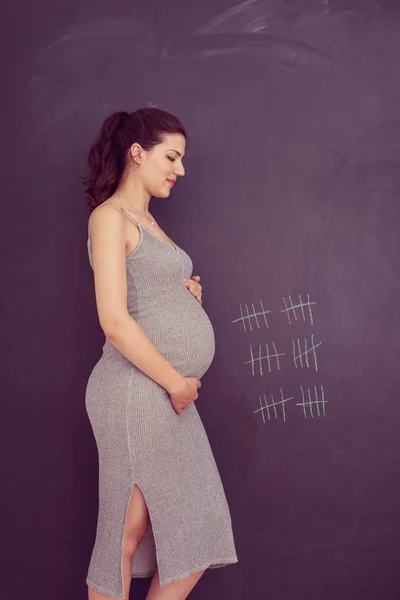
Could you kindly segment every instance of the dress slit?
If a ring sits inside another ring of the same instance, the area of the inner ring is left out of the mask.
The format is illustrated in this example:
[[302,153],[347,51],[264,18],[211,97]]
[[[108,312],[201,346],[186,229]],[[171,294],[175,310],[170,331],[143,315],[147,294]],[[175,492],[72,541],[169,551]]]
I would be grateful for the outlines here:
[[149,524],[145,534],[133,556],[130,575],[131,579],[136,576],[146,577],[153,575],[153,568],[151,573],[145,572],[141,575],[133,573],[133,567],[135,554],[139,552],[142,542],[149,534],[149,529],[153,533],[155,550],[156,555],[157,569],[158,571],[159,559],[159,553],[157,541],[157,531],[154,525],[154,520],[152,516],[152,512],[148,501],[146,492],[143,489],[143,485],[136,480],[132,483],[128,502],[126,506],[121,543],[121,555],[120,559],[121,569],[121,576],[122,598],[125,598],[125,594],[123,564],[123,559],[124,541],[126,529],[126,525],[128,512],[132,498],[133,491],[136,485],[142,494],[149,514]]

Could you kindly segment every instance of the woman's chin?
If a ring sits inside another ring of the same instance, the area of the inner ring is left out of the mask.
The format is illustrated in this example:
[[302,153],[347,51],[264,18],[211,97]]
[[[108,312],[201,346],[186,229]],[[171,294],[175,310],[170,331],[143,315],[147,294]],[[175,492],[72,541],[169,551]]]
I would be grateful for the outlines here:
[[151,194],[152,197],[165,198],[169,197],[171,192],[172,187],[171,189],[170,183],[165,186],[163,185],[162,187],[152,191]]
[[171,190],[172,189],[165,190],[167,189],[163,189],[159,191],[161,192],[160,193],[158,197],[165,197],[165,198],[170,196]]

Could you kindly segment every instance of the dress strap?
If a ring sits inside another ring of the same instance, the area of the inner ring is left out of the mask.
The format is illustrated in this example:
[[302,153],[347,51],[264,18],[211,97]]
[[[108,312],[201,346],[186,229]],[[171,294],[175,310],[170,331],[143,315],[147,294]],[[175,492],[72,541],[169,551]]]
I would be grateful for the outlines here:
[[131,219],[131,220],[135,222],[135,224],[141,227],[141,225],[127,210],[123,207],[119,205],[115,205],[118,206],[119,206],[126,216]]

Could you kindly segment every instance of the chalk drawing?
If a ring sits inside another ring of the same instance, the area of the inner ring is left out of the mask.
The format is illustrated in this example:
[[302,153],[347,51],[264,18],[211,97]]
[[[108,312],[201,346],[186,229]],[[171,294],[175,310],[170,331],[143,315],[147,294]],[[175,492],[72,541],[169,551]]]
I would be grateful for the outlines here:
[[262,356],[261,343],[258,347],[258,356],[254,356],[252,344],[250,347],[250,360],[245,362],[244,364],[251,364],[252,370],[252,375],[255,376],[255,365],[258,363],[260,375],[263,375],[263,370],[262,361],[267,360],[268,370],[270,373],[272,370],[271,363],[271,359],[275,359],[277,369],[280,370],[280,366],[279,357],[287,354],[285,353],[278,353],[277,351],[275,342],[273,340],[272,345],[273,351],[271,354],[268,344],[265,344],[266,354]]
[[262,404],[262,400],[259,395],[260,408],[255,410],[254,413],[261,413],[264,425],[266,422],[265,415],[266,413],[268,421],[270,421],[272,417],[278,418],[278,408],[279,408],[283,418],[284,423],[286,421],[286,417],[285,404],[290,401],[294,399],[294,397],[285,398],[282,389],[280,389],[281,400],[275,402],[274,398],[272,394],[270,394],[271,400],[268,404],[267,397],[264,393],[263,397],[264,401],[264,405]]
[[308,342],[307,338],[304,338],[304,351],[302,351],[299,337],[296,341],[294,338],[292,342],[293,346],[293,357],[294,363],[296,368],[305,366],[308,368],[310,368],[312,362],[316,372],[318,369],[317,356],[315,351],[317,347],[321,345],[322,342],[315,344],[313,334],[311,334],[311,338],[310,347],[308,347]]
[[302,296],[298,293],[299,299],[299,304],[293,304],[291,295],[288,295],[288,302],[284,296],[283,300],[285,307],[281,312],[287,314],[288,322],[290,324],[292,324],[292,319],[297,322],[298,318],[298,311],[301,315],[299,318],[303,317],[303,321],[307,321],[306,313],[304,309],[306,308],[311,325],[313,325],[313,315],[312,311],[311,306],[316,304],[316,302],[312,302],[308,293],[307,295],[307,301],[303,303]]
[[313,400],[311,388],[307,388],[307,391],[305,392],[303,387],[304,386],[300,385],[302,397],[302,402],[295,404],[298,406],[304,407],[303,408],[304,417],[307,418],[307,407],[310,416],[314,419],[314,413],[313,404],[316,409],[317,416],[321,416],[321,406],[322,408],[322,415],[325,416],[326,414],[325,405],[327,404],[327,400],[325,400],[324,390],[323,385],[320,386],[321,398],[318,397],[318,392],[317,387],[318,386],[314,385],[314,398]]
[[269,326],[266,315],[272,311],[264,309],[262,301],[259,301],[261,309],[258,313],[256,311],[253,303],[251,303],[252,312],[249,311],[249,306],[246,304],[240,304],[240,317],[232,321],[233,323],[240,322],[243,324],[243,328],[246,333],[248,325],[250,331],[253,330],[252,323],[252,319],[258,329],[261,329],[258,317],[262,317],[262,320],[267,328],[269,328]]

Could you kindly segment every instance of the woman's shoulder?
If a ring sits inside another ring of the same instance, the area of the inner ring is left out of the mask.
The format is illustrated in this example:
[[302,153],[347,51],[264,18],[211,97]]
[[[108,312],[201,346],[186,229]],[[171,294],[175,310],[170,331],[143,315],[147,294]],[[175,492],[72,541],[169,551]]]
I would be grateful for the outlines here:
[[96,228],[102,229],[103,227],[120,228],[122,223],[124,226],[124,220],[122,212],[119,206],[111,202],[105,201],[93,209],[89,216],[88,223],[88,228],[89,238],[91,232]]
[[107,200],[96,206],[91,212],[89,216],[90,220],[94,214],[104,213],[105,214],[121,213],[121,209],[120,206],[115,203],[108,200]]

